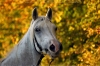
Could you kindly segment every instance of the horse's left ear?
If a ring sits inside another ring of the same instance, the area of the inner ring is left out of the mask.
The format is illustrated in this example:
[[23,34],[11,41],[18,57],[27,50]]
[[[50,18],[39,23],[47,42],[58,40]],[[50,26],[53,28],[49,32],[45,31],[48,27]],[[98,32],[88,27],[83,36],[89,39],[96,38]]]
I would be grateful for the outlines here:
[[32,12],[32,17],[35,21],[38,17],[37,8],[35,7]]
[[50,7],[47,12],[46,17],[48,17],[50,20],[52,17],[52,11]]

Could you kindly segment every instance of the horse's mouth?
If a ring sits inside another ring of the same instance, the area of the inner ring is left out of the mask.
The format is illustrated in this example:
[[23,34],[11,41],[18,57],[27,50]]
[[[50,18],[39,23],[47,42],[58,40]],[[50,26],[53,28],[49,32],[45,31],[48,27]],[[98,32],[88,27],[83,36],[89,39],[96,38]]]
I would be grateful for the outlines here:
[[52,59],[56,58],[58,56],[51,56]]
[[53,59],[59,56],[59,53],[58,55],[54,54],[49,56]]

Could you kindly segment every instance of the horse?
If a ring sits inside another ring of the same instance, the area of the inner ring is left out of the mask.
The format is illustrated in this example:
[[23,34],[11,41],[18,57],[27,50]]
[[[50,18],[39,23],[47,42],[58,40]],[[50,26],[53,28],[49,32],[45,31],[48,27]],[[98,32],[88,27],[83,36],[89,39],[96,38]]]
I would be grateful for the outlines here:
[[8,55],[5,59],[1,61],[0,66],[40,66],[41,61],[44,56],[45,55],[47,54],[48,55],[53,59],[57,57],[58,57],[58,56],[60,53],[62,49],[62,44],[57,40],[56,36],[56,32],[57,28],[51,21],[52,16],[52,12],[51,8],[49,8],[46,14],[46,16],[38,16],[37,8],[34,8],[32,12],[32,20],[30,26],[28,30],[24,36],[18,43],[14,48]]

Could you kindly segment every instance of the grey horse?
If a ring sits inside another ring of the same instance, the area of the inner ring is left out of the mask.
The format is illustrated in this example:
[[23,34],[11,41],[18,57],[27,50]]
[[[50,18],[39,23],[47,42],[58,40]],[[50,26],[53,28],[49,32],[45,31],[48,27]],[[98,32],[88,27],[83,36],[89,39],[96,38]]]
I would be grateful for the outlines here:
[[38,16],[37,9],[38,8],[34,8],[32,12],[32,20],[30,26],[28,30],[24,36],[14,48],[8,55],[5,59],[0,62],[0,66],[39,66],[41,61],[45,54],[47,54],[53,59],[58,56],[62,49],[62,45],[61,44],[57,39],[55,35],[56,35],[56,33],[57,27],[52,23],[51,22],[52,14],[52,10],[49,8],[47,12],[46,16]]

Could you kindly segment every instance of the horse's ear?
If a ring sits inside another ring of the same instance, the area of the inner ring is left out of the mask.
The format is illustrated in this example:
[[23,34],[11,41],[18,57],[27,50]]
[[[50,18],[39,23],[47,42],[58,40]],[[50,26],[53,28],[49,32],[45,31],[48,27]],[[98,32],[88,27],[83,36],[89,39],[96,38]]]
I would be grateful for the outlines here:
[[32,12],[32,17],[35,21],[38,17],[37,8],[35,7]]
[[50,20],[52,17],[52,11],[50,7],[47,12],[46,17],[48,17]]

